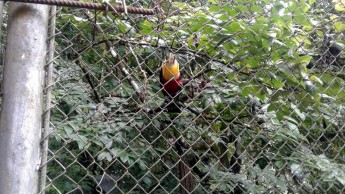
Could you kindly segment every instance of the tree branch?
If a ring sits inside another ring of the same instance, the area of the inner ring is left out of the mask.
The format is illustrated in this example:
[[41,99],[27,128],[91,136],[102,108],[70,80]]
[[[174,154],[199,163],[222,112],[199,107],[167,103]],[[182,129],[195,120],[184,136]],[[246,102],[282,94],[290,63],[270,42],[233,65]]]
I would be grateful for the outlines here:
[[[141,101],[144,102],[145,97],[142,93],[140,89],[140,88],[131,75],[127,69],[126,69],[121,60],[117,63],[118,67],[125,76],[126,78],[130,83],[132,87],[138,96]],[[117,54],[115,50],[112,45],[111,41],[107,39],[102,42],[105,43],[113,58],[115,59],[117,58]],[[104,35],[104,32],[99,24],[95,23],[93,23],[93,24],[99,32],[103,33]],[[91,18],[89,14],[85,11],[84,12],[91,23]]]

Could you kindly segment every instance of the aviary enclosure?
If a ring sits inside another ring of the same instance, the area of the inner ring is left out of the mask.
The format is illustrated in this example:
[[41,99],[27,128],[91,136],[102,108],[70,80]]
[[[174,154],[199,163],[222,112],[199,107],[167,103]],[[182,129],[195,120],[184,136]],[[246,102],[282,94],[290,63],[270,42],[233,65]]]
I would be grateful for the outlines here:
[[15,0],[2,3],[1,64],[0,175],[0,193],[89,193],[201,193],[345,193],[345,69],[345,0],[225,0],[193,0],[185,1],[153,0],[92,1],[36,0]]

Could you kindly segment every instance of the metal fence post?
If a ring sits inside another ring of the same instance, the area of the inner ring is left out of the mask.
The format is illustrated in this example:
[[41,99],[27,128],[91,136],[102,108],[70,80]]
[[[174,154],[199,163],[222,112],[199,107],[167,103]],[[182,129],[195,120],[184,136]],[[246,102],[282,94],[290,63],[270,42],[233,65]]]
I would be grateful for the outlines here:
[[20,3],[10,3],[9,10],[9,18],[7,32],[7,42],[5,56],[5,61],[3,85],[3,97],[0,121],[0,154],[1,158],[0,163],[0,194],[37,193],[38,185],[38,169],[40,161],[40,147],[43,98],[44,71],[44,67],[46,56],[46,45],[47,33],[48,13],[49,7],[45,5],[31,5]]

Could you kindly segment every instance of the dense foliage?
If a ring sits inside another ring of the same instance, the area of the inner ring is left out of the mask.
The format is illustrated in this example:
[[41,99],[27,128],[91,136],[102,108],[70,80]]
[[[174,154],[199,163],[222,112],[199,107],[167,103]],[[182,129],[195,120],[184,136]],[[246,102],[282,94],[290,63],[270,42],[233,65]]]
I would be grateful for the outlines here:
[[[185,144],[184,153],[192,170],[197,193],[230,193],[239,188],[246,193],[283,192],[296,193],[344,193],[345,178],[344,119],[345,113],[344,68],[344,52],[334,53],[345,48],[345,4],[344,0],[323,1],[307,0],[265,0],[261,1],[247,0],[164,1],[158,3],[161,13],[155,16],[103,14],[92,11],[62,9],[58,12],[56,46],[57,56],[54,69],[56,83],[53,91],[52,126],[52,135],[50,139],[50,160],[48,164],[48,193],[67,192],[79,187],[88,192],[92,190],[103,173],[107,173],[114,181],[113,193],[135,193],[152,192],[156,193],[179,192],[179,178],[176,164],[181,159],[174,146],[175,139],[182,138]],[[182,92],[191,98],[181,104],[182,113],[165,111],[149,114],[146,109],[155,109],[164,103],[164,97],[160,90],[159,69],[166,50],[176,53],[181,66],[184,78],[196,78],[187,84]],[[145,98],[142,102],[130,81],[137,83]],[[139,1],[132,6],[150,8],[153,4]],[[114,58],[105,42],[111,42],[117,53]],[[125,75],[121,68],[126,68],[130,75]],[[194,76],[201,72],[201,76]]]

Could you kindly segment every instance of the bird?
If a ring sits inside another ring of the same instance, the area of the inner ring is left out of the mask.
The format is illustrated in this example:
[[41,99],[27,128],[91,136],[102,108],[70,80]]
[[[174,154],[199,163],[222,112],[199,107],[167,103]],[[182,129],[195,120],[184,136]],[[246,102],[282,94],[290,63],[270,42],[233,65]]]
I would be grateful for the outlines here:
[[162,91],[164,95],[165,96],[170,98],[176,97],[179,93],[179,92],[182,88],[183,84],[182,80],[182,76],[179,68],[179,64],[177,60],[175,55],[173,53],[169,53],[168,57],[167,58],[162,64],[160,74],[160,82],[162,86]]

